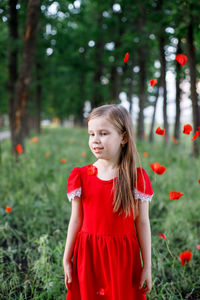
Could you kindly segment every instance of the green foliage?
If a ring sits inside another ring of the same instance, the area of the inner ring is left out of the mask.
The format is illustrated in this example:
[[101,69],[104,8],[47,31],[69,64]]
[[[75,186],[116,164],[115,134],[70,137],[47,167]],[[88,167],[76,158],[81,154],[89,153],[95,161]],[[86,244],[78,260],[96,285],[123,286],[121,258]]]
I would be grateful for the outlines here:
[[[42,112],[48,117],[52,117],[52,112],[61,119],[66,118],[73,114],[78,120],[83,111],[85,101],[94,101],[98,96],[103,103],[108,102],[111,96],[111,72],[113,67],[117,68],[120,90],[129,93],[131,78],[131,71],[138,63],[142,49],[145,54],[143,55],[147,62],[147,71],[145,91],[147,96],[144,104],[146,108],[153,103],[149,101],[149,97],[155,94],[155,89],[149,89],[149,80],[159,77],[159,68],[155,68],[155,62],[159,60],[158,40],[160,35],[164,36],[166,49],[170,46],[176,47],[176,38],[180,39],[185,53],[185,35],[189,21],[193,20],[194,36],[195,41],[194,46],[200,49],[199,26],[199,20],[198,15],[200,7],[199,1],[192,0],[160,1],[155,0],[135,1],[117,1],[121,8],[118,12],[113,7],[114,2],[104,1],[81,1],[80,8],[76,8],[75,4],[65,0],[53,1],[46,0],[41,3],[40,21],[38,34],[35,64],[29,97],[31,102],[36,98],[36,83],[40,83],[42,90]],[[17,42],[10,41],[9,36],[8,24],[9,16],[8,1],[1,1],[0,12],[0,92],[1,96],[0,109],[4,113],[8,112],[8,91],[7,87],[8,79],[8,54],[12,47],[18,47],[18,70],[21,64],[27,5],[27,1],[19,1],[18,10],[18,28],[19,38]],[[138,97],[138,87],[139,73],[134,68],[133,85],[133,95]],[[175,60],[169,59],[170,53],[166,51],[166,55],[168,59],[167,69],[175,70]],[[130,58],[125,66],[123,60],[126,51],[133,57],[133,63]],[[197,63],[196,70],[199,75],[199,58],[197,50]],[[101,78],[95,83],[94,79],[96,74],[100,74]],[[114,48],[108,50],[107,45],[114,42]],[[53,4],[56,8],[55,13],[50,13]],[[174,32],[170,33],[165,30],[170,27]],[[107,78],[107,83],[102,83],[102,78]],[[90,45],[89,41],[94,41],[94,46]],[[39,71],[39,81],[36,75]],[[181,71],[185,73],[187,67]],[[140,26],[142,20],[144,27]],[[40,67],[38,71],[37,67],[38,63]],[[101,42],[101,48],[98,47]]]
[[[66,186],[69,173],[76,166],[82,166],[92,163],[96,160],[88,146],[88,134],[85,128],[71,128],[43,129],[42,133],[38,138],[38,142],[32,144],[28,138],[25,142],[25,155],[20,155],[18,164],[14,162],[10,152],[11,146],[10,140],[3,140],[2,145],[2,158],[0,184],[0,200],[1,204],[0,211],[0,273],[1,299],[63,299],[66,295],[66,289],[64,283],[64,272],[62,264],[68,225],[71,209],[71,204],[68,200],[66,193]],[[150,144],[146,141],[142,142],[136,141],[142,164],[150,178],[154,192],[154,196],[149,206],[152,241],[152,288],[151,293],[147,295],[147,299],[197,299],[200,292],[199,271],[198,267],[200,263],[199,251],[196,247],[199,242],[199,213],[200,209],[199,198],[199,159],[195,159],[190,155],[192,141],[184,134],[177,145],[169,144],[166,148],[161,136],[155,135],[155,144]],[[179,253],[186,250],[191,250],[193,254],[191,261],[184,268],[180,262]],[[157,161],[168,168],[163,175],[154,174],[149,164]],[[172,190],[180,191],[185,195],[178,200],[170,200],[168,194]],[[13,209],[10,213],[6,213],[4,208],[8,205]],[[167,240],[158,237],[159,232],[166,234]],[[67,158],[66,163],[61,163],[61,158]],[[148,152],[148,157],[143,157],[143,152]],[[31,137],[36,136],[33,131]],[[44,156],[48,152],[50,157]],[[80,154],[86,153],[85,157]]]

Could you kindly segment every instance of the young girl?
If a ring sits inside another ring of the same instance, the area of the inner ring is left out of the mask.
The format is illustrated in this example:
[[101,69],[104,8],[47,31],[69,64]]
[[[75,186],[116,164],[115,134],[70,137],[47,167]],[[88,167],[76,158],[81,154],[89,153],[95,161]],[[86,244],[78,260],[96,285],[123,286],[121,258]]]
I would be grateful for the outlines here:
[[[72,212],[69,224],[65,250],[63,258],[63,262],[67,292],[66,300],[95,300],[99,299],[110,300],[137,300],[146,299],[146,295],[151,289],[152,284],[151,273],[151,238],[150,225],[148,213],[149,209],[149,204],[154,194],[150,180],[145,170],[136,166],[136,154],[139,158],[136,147],[133,126],[130,114],[123,106],[112,104],[98,107],[92,110],[87,121],[89,137],[89,147],[97,159],[95,163],[81,167],[75,167],[69,175],[67,185],[67,195],[72,204]],[[143,266],[141,266],[140,249],[142,254]]]

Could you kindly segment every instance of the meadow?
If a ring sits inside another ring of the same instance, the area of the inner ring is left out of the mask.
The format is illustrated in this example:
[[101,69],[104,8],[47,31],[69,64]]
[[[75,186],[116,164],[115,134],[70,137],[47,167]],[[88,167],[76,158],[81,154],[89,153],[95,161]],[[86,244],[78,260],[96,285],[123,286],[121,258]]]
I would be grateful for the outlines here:
[[[26,148],[25,155],[21,155],[17,164],[11,156],[11,144],[10,139],[1,141],[0,192],[0,299],[5,300],[46,299],[65,299],[67,291],[64,282],[64,272],[62,262],[71,210],[71,204],[68,200],[66,193],[66,186],[69,173],[74,167],[87,165],[96,161],[88,146],[88,134],[86,128],[57,128],[44,128],[36,143],[27,138],[25,142]],[[192,157],[191,136],[182,134],[178,144],[174,144],[170,141],[168,147],[164,144],[162,136],[155,135],[155,142],[151,145],[147,139],[136,142],[142,165],[151,179],[154,195],[149,206],[152,240],[152,290],[147,296],[148,300],[165,299],[169,300],[188,299],[200,299],[200,250],[196,248],[200,243],[200,185],[198,181],[200,177],[200,159]],[[167,168],[166,172],[161,175],[155,174],[149,165],[154,162],[158,162]],[[192,252],[192,259],[182,266],[179,254],[188,249]],[[172,189],[185,194],[179,200],[171,200],[168,194]],[[159,233],[165,234],[166,239],[159,237]],[[6,212],[6,206],[11,208],[11,212]],[[37,135],[33,130],[31,138]],[[144,152],[148,152],[148,156],[144,156]]]

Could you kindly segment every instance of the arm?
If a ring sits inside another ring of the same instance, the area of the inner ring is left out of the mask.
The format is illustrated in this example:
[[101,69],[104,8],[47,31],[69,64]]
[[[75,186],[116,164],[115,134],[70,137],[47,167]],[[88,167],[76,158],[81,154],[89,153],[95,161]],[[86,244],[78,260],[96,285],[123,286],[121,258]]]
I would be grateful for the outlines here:
[[67,236],[64,254],[63,259],[63,263],[67,261],[71,261],[72,256],[75,243],[77,235],[82,225],[82,203],[80,198],[76,196],[72,201],[72,211],[70,221],[69,223]]
[[143,267],[146,269],[151,269],[151,233],[149,217],[148,213],[149,209],[149,203],[147,202],[141,202],[140,199],[138,204],[139,210],[139,214],[135,221],[135,222],[137,233],[138,238],[142,254],[143,263]]

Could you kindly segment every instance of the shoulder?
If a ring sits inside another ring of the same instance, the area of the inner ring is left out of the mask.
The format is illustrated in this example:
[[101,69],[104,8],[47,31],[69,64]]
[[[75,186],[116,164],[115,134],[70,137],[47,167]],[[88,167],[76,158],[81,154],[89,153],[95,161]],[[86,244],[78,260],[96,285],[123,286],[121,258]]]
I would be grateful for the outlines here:
[[76,196],[81,196],[81,180],[80,167],[74,167],[69,173],[67,184],[67,195],[70,201]]
[[152,198],[154,193],[153,190],[152,186],[151,181],[147,173],[144,168],[139,168],[138,166],[137,171],[135,183],[135,197],[136,199],[140,199],[143,201],[151,201]]

